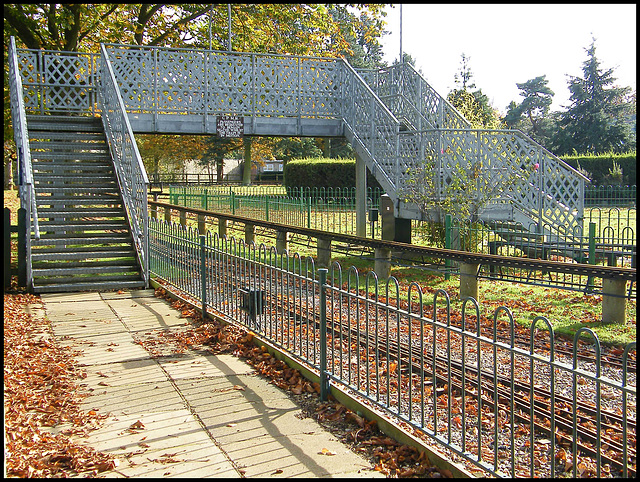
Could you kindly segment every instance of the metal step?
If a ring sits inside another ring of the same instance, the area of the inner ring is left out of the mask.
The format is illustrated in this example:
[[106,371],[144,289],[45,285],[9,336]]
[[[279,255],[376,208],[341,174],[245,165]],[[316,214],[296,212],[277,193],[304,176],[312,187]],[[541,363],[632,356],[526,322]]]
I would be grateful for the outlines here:
[[108,145],[104,139],[99,139],[83,142],[75,138],[71,138],[67,140],[54,141],[43,137],[42,140],[30,140],[29,144],[32,153],[38,150],[48,150],[59,149],[77,151],[108,151]]
[[55,197],[57,195],[59,196],[67,193],[75,197],[79,196],[88,195],[94,196],[97,194],[103,194],[112,193],[115,197],[117,193],[112,186],[88,186],[82,189],[77,186],[54,187],[42,186],[38,186],[36,189],[36,196],[40,195],[44,193],[48,193]]
[[75,261],[78,260],[96,260],[108,258],[115,258],[119,259],[126,258],[135,258],[135,252],[133,248],[129,249],[122,249],[122,247],[114,246],[107,250],[103,250],[97,251],[95,247],[88,251],[78,252],[78,248],[74,249],[74,252],[61,251],[41,252],[45,250],[37,250],[32,253],[32,260],[34,265],[41,262]]
[[39,216],[44,219],[52,217],[62,217],[68,219],[84,218],[91,217],[108,218],[110,219],[114,217],[124,217],[124,210],[115,208],[102,208],[97,207],[93,208],[70,208],[66,209],[60,208],[43,208],[38,211]]
[[105,291],[125,289],[145,288],[144,280],[139,280],[90,281],[80,281],[42,285],[34,285],[33,291],[37,294],[41,293],[62,292],[93,291]]
[[74,176],[79,173],[95,173],[102,174],[113,173],[113,167],[110,163],[102,162],[81,162],[77,161],[61,162],[40,162],[36,161],[33,165],[34,177],[40,175],[40,176],[55,175],[57,176],[73,174]]
[[[34,277],[46,277],[53,276],[57,277],[81,275],[94,275],[120,273],[126,276],[140,274],[134,262],[129,264],[123,264],[112,266],[94,266],[83,264],[71,267],[59,268],[39,268],[33,267],[33,273]],[[137,269],[132,270],[133,266]]]
[[107,142],[103,132],[68,132],[46,131],[29,131],[29,137],[30,141],[35,141],[46,140],[50,142],[65,141],[72,141]]
[[49,160],[85,161],[111,161],[109,154],[104,152],[72,151],[55,152],[47,151],[46,152],[40,151],[32,151],[31,154],[32,160],[38,161]]
[[50,233],[55,232],[75,232],[104,231],[125,230],[129,227],[124,220],[120,221],[106,220],[102,222],[98,223],[94,221],[88,221],[85,223],[77,221],[70,221],[47,221],[39,223],[40,231],[41,233],[46,232]]
[[37,252],[37,247],[42,246],[65,246],[69,249],[75,249],[76,246],[87,245],[102,245],[100,244],[114,245],[118,244],[131,245],[132,241],[129,235],[124,235],[121,233],[114,233],[112,236],[105,233],[101,235],[89,238],[85,237],[62,237],[58,236],[54,237],[41,236],[41,239],[32,239],[32,246],[33,252]]
[[48,196],[42,195],[36,192],[36,198],[38,205],[63,204],[69,206],[95,205],[96,204],[120,204],[120,200],[118,197],[102,196],[93,196],[89,197],[75,196],[71,197],[55,196]]
[[91,187],[100,186],[109,187],[113,190],[117,185],[116,181],[107,176],[86,177],[82,176],[73,180],[63,176],[49,177],[42,176],[39,178],[34,176],[34,187],[40,191],[45,191],[49,188],[64,188],[68,187],[80,190],[84,187]]
[[70,131],[93,132],[101,132],[103,128],[101,119],[96,117],[82,116],[66,116],[44,115],[27,115],[27,128],[29,132],[34,131]]

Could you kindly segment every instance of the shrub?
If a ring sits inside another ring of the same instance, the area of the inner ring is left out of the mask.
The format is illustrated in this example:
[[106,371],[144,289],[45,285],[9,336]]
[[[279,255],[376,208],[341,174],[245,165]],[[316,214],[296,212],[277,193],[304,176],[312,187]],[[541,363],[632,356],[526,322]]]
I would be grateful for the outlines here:
[[[356,170],[355,169],[355,159],[337,159],[316,158],[312,159],[297,159],[287,162],[284,168],[284,180],[283,184],[288,188],[296,187],[305,188],[311,188],[315,187],[320,188],[350,188],[355,187]],[[367,171],[367,186],[373,188],[381,188],[376,179]]]
[[616,182],[623,184],[636,185],[636,151],[623,154],[615,154],[611,153],[596,155],[585,155],[563,156],[560,158],[572,167],[589,173],[592,185],[612,184],[612,174],[616,178]]

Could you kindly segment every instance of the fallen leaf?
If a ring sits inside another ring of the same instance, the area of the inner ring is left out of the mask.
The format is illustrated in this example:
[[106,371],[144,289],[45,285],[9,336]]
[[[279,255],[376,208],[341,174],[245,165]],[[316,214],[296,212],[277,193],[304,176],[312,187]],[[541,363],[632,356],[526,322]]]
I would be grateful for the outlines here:
[[337,453],[328,449],[324,448],[317,454],[324,455],[332,456],[337,454]]
[[138,420],[129,427],[129,429],[134,429],[132,430],[139,429],[144,429],[145,427],[143,423],[139,420]]
[[272,475],[279,474],[283,473],[283,470],[282,469],[278,469],[272,473],[270,474]]

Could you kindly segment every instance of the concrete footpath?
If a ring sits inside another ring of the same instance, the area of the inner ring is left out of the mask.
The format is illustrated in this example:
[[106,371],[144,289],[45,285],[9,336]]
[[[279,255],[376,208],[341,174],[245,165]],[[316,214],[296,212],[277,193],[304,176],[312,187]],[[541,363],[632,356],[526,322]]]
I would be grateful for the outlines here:
[[356,454],[310,418],[303,418],[300,410],[284,392],[256,374],[251,366],[230,355],[181,354],[154,358],[132,338],[134,333],[160,329],[185,327],[190,323],[164,300],[155,297],[152,289],[126,292],[41,294],[43,304],[29,307],[34,315],[47,315],[57,340],[84,353],[76,359],[88,374],[83,382],[92,393],[83,402],[83,409],[108,415],[101,427],[81,441],[99,450],[115,455],[119,463],[115,471],[105,472],[100,476],[120,477],[381,477],[365,459]]

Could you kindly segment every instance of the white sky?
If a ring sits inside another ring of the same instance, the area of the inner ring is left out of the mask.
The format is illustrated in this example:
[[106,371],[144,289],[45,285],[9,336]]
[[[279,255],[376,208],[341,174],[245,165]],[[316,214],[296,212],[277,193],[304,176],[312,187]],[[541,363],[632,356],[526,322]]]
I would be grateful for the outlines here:
[[[555,94],[551,110],[562,110],[569,105],[568,75],[582,77],[582,64],[587,58],[586,48],[590,46],[592,37],[596,39],[596,55],[602,70],[613,68],[617,85],[636,88],[636,4],[630,4],[443,4],[403,4],[402,9],[402,49],[416,60],[416,68],[440,95],[445,96],[455,87],[454,75],[460,71],[462,52],[469,58],[469,66],[473,75],[472,81],[488,96],[493,107],[504,113],[510,101],[520,102],[522,98],[516,85],[541,75],[546,75],[548,85]],[[386,29],[390,33],[382,37],[384,59],[390,64],[399,57],[400,4],[387,8]]]

